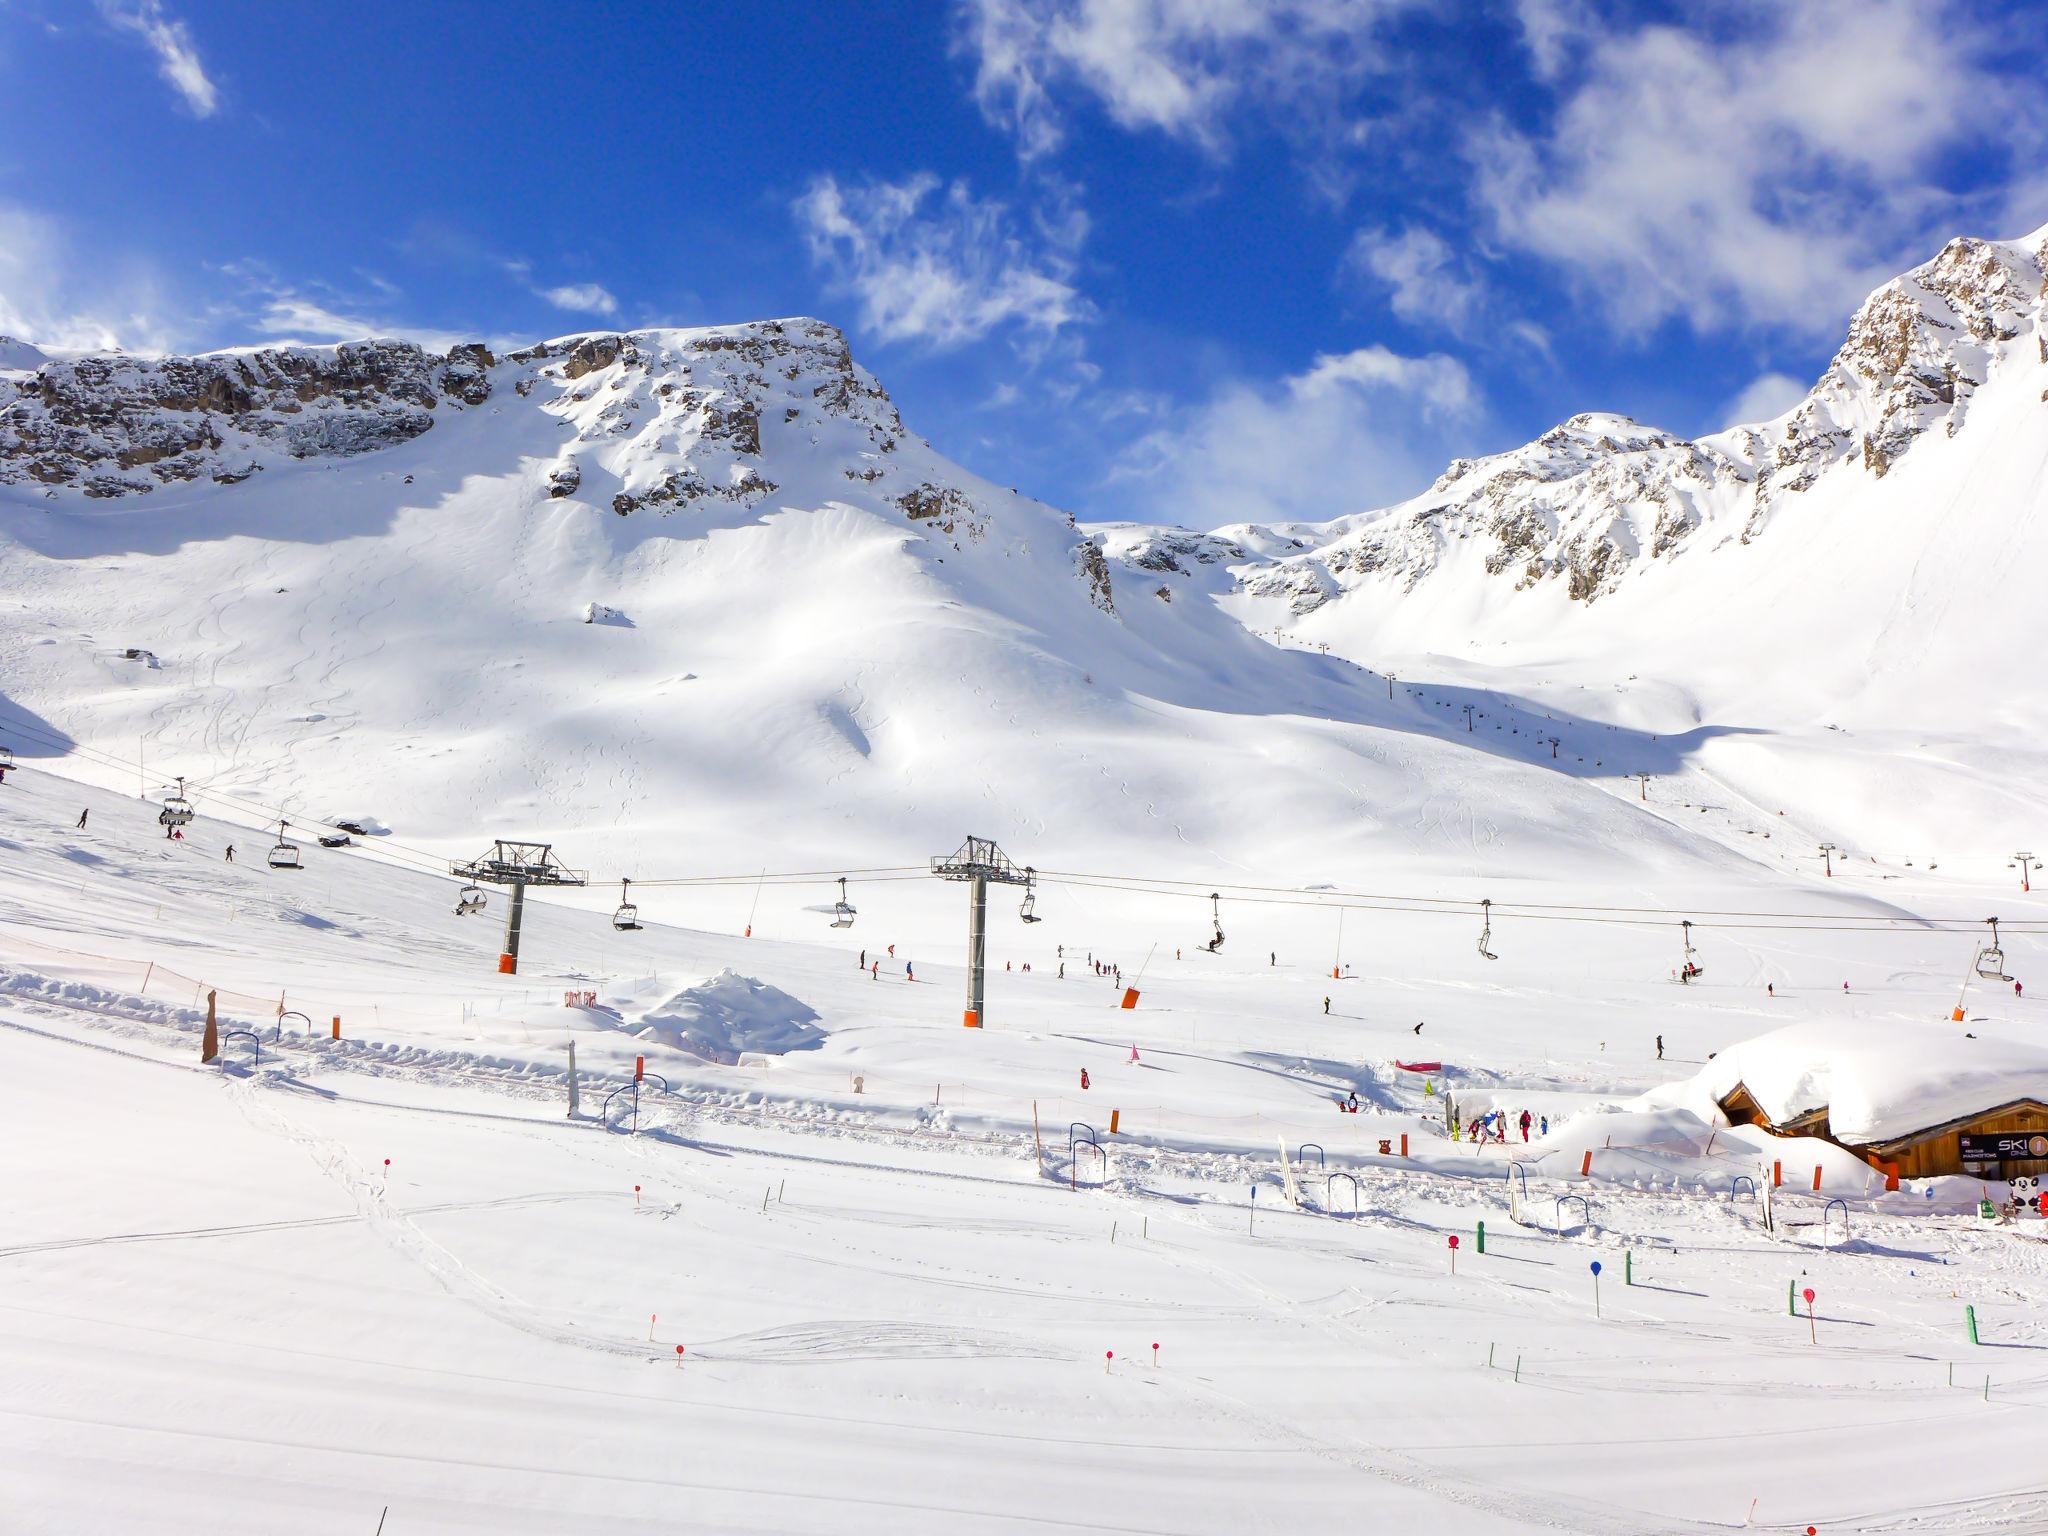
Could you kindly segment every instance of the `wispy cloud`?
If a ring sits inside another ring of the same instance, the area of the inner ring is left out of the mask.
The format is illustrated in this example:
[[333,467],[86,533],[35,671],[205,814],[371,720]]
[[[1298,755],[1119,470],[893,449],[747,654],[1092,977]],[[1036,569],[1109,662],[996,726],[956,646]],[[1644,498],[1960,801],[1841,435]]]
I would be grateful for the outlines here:
[[611,316],[617,313],[619,306],[615,296],[602,286],[595,283],[582,283],[534,290],[543,298],[556,307],[566,311]]
[[29,209],[0,203],[0,335],[10,335],[58,352],[101,351],[122,348],[139,352],[164,352],[188,339],[171,313],[160,272],[146,260],[97,252],[87,258],[60,221]]
[[1343,353],[1319,355],[1305,371],[1276,381],[1232,379],[1140,440],[1124,454],[1111,476],[1131,515],[1200,528],[1250,520],[1323,520],[1399,500],[1423,487],[1465,444],[1481,413],[1481,401],[1465,366],[1443,354],[1413,357],[1372,345]]
[[1353,237],[1344,260],[1347,272],[1385,286],[1393,313],[1412,324],[1460,335],[1467,334],[1485,298],[1485,285],[1449,243],[1430,230],[1410,225],[1398,233],[1376,229],[1361,230]]
[[1283,110],[1288,124],[1300,126],[1322,118],[1353,83],[1382,63],[1377,34],[1386,17],[1412,8],[1409,0],[984,0],[960,0],[956,7],[955,48],[975,61],[975,97],[985,117],[1011,134],[1021,155],[1028,160],[1056,151],[1067,133],[1071,102],[1090,101],[1125,129],[1156,131],[1219,155],[1229,146],[1231,119],[1249,103]]
[[1639,332],[1675,316],[1697,327],[1772,326],[1825,336],[1869,288],[1974,219],[1995,215],[1995,194],[1972,196],[1947,190],[1955,155],[2035,165],[2048,134],[2048,114],[2037,90],[2018,88],[1994,68],[1995,43],[1958,8],[1928,0],[1814,0],[1788,7],[1727,0],[1693,8],[1688,26],[1627,26],[1600,19],[1580,0],[1518,0],[1526,42],[1539,76],[1555,82],[1557,110],[1540,128],[1485,125],[1470,140],[1480,216],[1501,243],[1558,264],[1608,316]]
[[844,186],[833,176],[818,177],[792,207],[813,259],[832,285],[856,299],[860,327],[886,341],[915,341],[942,348],[957,346],[1009,327],[1043,341],[1093,316],[1092,307],[1074,286],[1070,244],[1087,229],[1076,208],[1026,226],[999,200],[975,198],[964,182],[945,184],[929,173],[897,181]]
[[205,69],[186,23],[166,13],[161,0],[95,0],[101,16],[115,28],[139,38],[156,57],[160,75],[175,90],[195,116],[205,119],[219,110],[219,91]]
[[1769,371],[1752,380],[1720,413],[1722,427],[1759,424],[1775,419],[1799,404],[1810,393],[1811,383],[1781,372]]

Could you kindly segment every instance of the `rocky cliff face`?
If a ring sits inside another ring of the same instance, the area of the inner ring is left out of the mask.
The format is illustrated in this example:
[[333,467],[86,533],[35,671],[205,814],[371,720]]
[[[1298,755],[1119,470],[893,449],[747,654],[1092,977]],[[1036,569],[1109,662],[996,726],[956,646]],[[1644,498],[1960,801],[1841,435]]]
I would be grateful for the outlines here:
[[[990,538],[1004,497],[958,470],[908,434],[886,390],[854,360],[842,332],[814,319],[791,319],[724,327],[573,335],[497,356],[478,342],[438,355],[396,340],[147,359],[115,354],[54,361],[15,343],[0,371],[0,484],[42,489],[44,496],[140,497],[166,486],[205,482],[234,487],[269,467],[376,453],[427,436],[463,414],[529,412],[552,449],[537,469],[536,493],[545,499],[587,503],[623,518],[696,514],[700,522],[772,504],[783,468],[829,466],[829,497],[884,511],[933,539],[957,543]],[[1096,605],[1112,612],[1109,568],[1063,513],[1050,514],[1074,545],[1075,573]],[[814,478],[805,505],[819,502]]]
[[[1862,305],[1832,363],[1802,405],[1778,421],[1690,441],[1611,414],[1578,415],[1524,447],[1487,459],[1454,462],[1424,495],[1390,510],[1334,523],[1306,550],[1239,567],[1240,591],[1280,599],[1302,615],[1375,577],[1410,591],[1462,544],[1477,544],[1487,570],[1520,590],[1556,580],[1572,599],[1591,603],[1653,562],[1678,557],[1703,540],[1754,538],[1778,511],[1828,473],[1859,473],[1878,479],[1891,472],[1930,433],[1953,437],[1991,373],[2048,364],[2048,229],[2020,243],[1954,240],[1935,259],[1883,286]],[[2048,433],[2048,400],[2039,427]]]

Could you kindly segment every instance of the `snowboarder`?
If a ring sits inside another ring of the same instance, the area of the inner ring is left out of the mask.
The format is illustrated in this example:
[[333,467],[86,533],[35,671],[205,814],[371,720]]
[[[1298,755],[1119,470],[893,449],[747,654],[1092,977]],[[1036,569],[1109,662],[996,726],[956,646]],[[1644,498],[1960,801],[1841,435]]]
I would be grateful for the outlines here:
[[866,969],[868,964],[865,948],[860,951],[860,957],[857,968]]
[[1519,1116],[1519,1126],[1525,1145],[1530,1139],[1530,1130],[1532,1123],[1532,1115],[1525,1109]]
[[1845,980],[1842,985],[1842,989],[1845,994],[1850,991],[1849,983]]
[[1089,1074],[1085,1068],[1080,1070],[1080,1086],[1082,1090],[1087,1090],[1090,1086]]
[[2023,985],[2019,980],[2015,980],[2014,985],[2014,992],[2016,999],[2023,997]]
[[895,946],[893,943],[888,946],[888,954],[890,958],[895,958]]
[[911,962],[906,960],[905,968],[906,972],[906,980],[910,982],[914,982],[914,968]]
[[234,850],[233,845],[227,845],[225,852],[225,862],[234,863]]
[[1660,1061],[1664,1059],[1664,1043],[1661,1034],[1656,1036],[1655,1046],[1656,1050],[1656,1059]]
[[1064,963],[1062,959],[1058,966],[1058,971],[1056,979],[1064,979]]
[[1327,995],[1323,999],[1322,1011],[1326,1015],[1330,1014],[1331,1000]]
[[82,830],[86,828],[89,810],[82,810],[77,823],[77,829]]
[[1175,958],[1178,963],[1182,958],[1182,950],[1177,946],[1175,953]]
[[1774,998],[1775,994],[1774,983],[1767,981],[1767,997]]
[[1277,952],[1269,952],[1269,966],[1277,967]]
[[878,980],[879,976],[879,959],[871,963],[871,979]]

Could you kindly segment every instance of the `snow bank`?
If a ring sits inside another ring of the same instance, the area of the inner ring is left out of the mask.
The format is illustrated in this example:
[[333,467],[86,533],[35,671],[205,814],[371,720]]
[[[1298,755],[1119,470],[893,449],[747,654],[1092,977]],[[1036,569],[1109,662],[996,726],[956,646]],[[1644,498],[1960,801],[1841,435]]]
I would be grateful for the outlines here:
[[1825,1105],[1832,1133],[1844,1142],[1861,1144],[1886,1141],[2026,1097],[2048,1100],[2048,1047],[2002,1034],[1987,1024],[1926,1024],[1846,1019],[1806,1020],[1720,1051],[1692,1080],[1647,1094],[1640,1103],[1682,1106],[1709,1121],[1720,1120],[1715,1105],[1741,1083],[1776,1123]]
[[727,967],[712,978],[685,987],[641,1016],[634,1027],[638,1036],[722,1065],[737,1065],[742,1053],[771,1057],[820,1047],[826,1033],[813,1025],[818,1012],[793,996],[756,978],[743,976]]

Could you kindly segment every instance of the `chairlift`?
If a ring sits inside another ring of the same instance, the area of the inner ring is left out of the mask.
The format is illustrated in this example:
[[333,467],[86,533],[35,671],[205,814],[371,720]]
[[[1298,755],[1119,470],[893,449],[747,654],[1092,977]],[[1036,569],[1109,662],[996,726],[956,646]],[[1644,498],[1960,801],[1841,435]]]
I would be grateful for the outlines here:
[[1218,951],[1224,944],[1225,936],[1220,924],[1220,896],[1216,893],[1212,893],[1210,898],[1212,903],[1212,919],[1213,939],[1204,947],[1211,953]]
[[480,887],[472,883],[462,888],[459,892],[454,910],[457,915],[470,915],[483,910],[487,904],[487,897]]
[[640,931],[641,925],[638,919],[637,908],[629,899],[630,879],[622,879],[622,899],[612,918],[614,928],[621,931]]
[[269,867],[276,869],[298,869],[302,867],[299,847],[286,838],[288,822],[281,820],[279,825],[278,842],[269,852],[267,860]]
[[856,909],[846,900],[846,877],[838,877],[839,897],[832,909],[831,926],[837,929],[850,928],[855,923]]
[[1020,908],[1020,920],[1027,924],[1033,924],[1044,920],[1035,913],[1035,869],[1028,866],[1024,869],[1026,893]]
[[1985,920],[1991,931],[1990,943],[1978,951],[1975,961],[1976,974],[1986,979],[2008,982],[2014,978],[2004,972],[2004,959],[1997,932],[1998,919],[1994,917]]
[[157,822],[169,828],[180,827],[190,823],[194,817],[193,809],[184,792],[185,780],[182,776],[177,779],[177,791],[165,798]]
[[1682,984],[1689,984],[1703,975],[1703,967],[1696,961],[1696,952],[1689,935],[1694,923],[1690,920],[1682,920],[1681,924],[1684,950],[1684,959],[1678,978]]
[[1498,957],[1489,947],[1491,937],[1490,920],[1491,899],[1482,899],[1482,931],[1478,940],[1478,952],[1484,958],[1497,961]]

